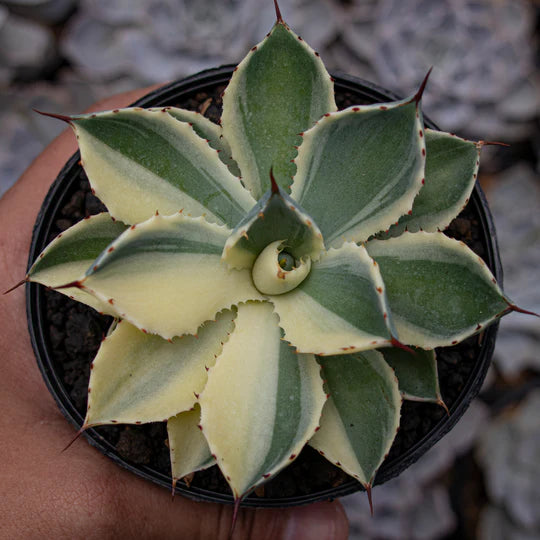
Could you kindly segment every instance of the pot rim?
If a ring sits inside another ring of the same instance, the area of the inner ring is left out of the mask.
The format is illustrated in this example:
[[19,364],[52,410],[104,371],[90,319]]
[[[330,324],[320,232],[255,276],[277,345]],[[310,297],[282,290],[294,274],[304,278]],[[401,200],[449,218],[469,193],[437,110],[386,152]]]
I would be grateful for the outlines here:
[[[485,329],[481,349],[466,384],[451,408],[449,416],[443,416],[426,435],[399,457],[389,461],[384,461],[375,479],[375,485],[384,483],[401,473],[416,461],[454,427],[480,389],[489,367],[494,348],[498,322]],[[28,326],[32,345],[40,371],[49,390],[66,419],[78,430],[85,419],[76,409],[61,380],[54,370],[53,361],[48,349],[45,324],[43,288],[36,283],[27,283],[26,300]],[[46,245],[51,225],[51,219],[64,204],[65,198],[80,170],[80,154],[78,150],[66,163],[48,191],[35,222],[29,254],[28,268]],[[171,83],[149,93],[135,102],[131,106],[165,106],[181,94],[194,94],[209,87],[227,83],[235,66],[227,65],[207,70]],[[501,286],[503,275],[494,224],[485,196],[477,182],[469,201],[478,217],[486,253],[484,260]],[[318,491],[307,495],[279,498],[245,498],[240,505],[248,507],[280,507],[301,505],[348,495],[364,488],[352,478],[338,487]],[[121,466],[146,479],[170,489],[171,478],[149,466],[132,464],[120,456],[113,445],[91,427],[83,433],[88,442]],[[333,77],[336,91],[350,91],[378,103],[401,98],[397,95],[375,84],[360,78],[337,72]],[[194,500],[232,504],[233,496],[194,487],[189,488],[178,482],[175,492]],[[439,130],[437,126],[424,115],[425,126]]]

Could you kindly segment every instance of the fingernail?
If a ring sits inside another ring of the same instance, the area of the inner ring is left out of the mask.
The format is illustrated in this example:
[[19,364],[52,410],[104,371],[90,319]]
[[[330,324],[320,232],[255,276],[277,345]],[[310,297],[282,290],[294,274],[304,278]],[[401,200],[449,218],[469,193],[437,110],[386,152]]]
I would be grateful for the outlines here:
[[283,534],[283,540],[346,540],[348,537],[348,521],[344,510],[339,502],[323,502],[303,507],[299,507],[291,510]]

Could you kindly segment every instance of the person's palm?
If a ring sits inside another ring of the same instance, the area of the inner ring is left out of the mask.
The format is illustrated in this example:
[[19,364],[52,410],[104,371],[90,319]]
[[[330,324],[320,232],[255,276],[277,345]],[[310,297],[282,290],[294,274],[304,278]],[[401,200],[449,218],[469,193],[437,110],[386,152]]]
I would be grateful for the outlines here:
[[[178,496],[172,501],[168,492],[125,471],[91,447],[82,439],[65,452],[61,451],[74,435],[74,431],[59,412],[38,371],[30,343],[26,322],[24,286],[0,298],[0,477],[2,481],[2,496],[0,500],[0,538],[157,538],[220,539],[228,536],[232,515],[232,507],[206,503],[197,503]],[[39,156],[16,184],[0,201],[0,292],[6,291],[24,277],[34,221],[46,193],[63,164],[76,149],[75,139],[71,133],[64,133]],[[341,505],[336,502],[282,510],[241,510],[233,538],[273,539],[288,538],[299,540],[304,538],[338,540],[347,538],[347,521]],[[95,105],[91,110],[103,110],[126,106],[146,91],[127,93]]]

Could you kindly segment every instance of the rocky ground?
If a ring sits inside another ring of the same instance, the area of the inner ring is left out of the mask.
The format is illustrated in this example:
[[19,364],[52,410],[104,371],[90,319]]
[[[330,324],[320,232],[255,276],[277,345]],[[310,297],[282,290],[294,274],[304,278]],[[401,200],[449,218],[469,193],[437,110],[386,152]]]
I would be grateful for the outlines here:
[[[519,305],[540,312],[540,206],[538,94],[538,3],[531,0],[377,0],[281,0],[281,9],[290,25],[321,53],[328,68],[364,77],[403,95],[413,92],[429,67],[434,66],[423,110],[444,129],[471,138],[509,142],[511,149],[485,148],[481,176],[495,217],[505,274],[505,290]],[[105,95],[154,83],[172,80],[210,67],[238,61],[252,44],[260,40],[274,22],[273,5],[267,0],[224,0],[220,2],[179,0],[0,0],[0,125],[4,128],[0,150],[0,196],[12,185],[36,155],[64,128],[32,112],[33,107],[59,113],[77,113]],[[540,325],[537,319],[516,315],[503,319],[492,369],[481,395],[455,429],[404,475],[374,490],[376,514],[372,519],[363,493],[343,499],[351,522],[351,539],[535,539],[540,537],[540,379]]]

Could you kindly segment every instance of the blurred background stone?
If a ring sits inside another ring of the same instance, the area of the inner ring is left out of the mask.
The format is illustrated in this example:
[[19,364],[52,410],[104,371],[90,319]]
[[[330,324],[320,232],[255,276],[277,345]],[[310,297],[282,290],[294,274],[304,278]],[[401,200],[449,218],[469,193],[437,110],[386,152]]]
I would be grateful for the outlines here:
[[531,2],[516,0],[462,0],[458,1],[408,0],[353,0],[343,24],[343,41],[353,54],[347,61],[352,63],[355,56],[365,61],[372,68],[374,77],[384,86],[400,94],[411,94],[420,83],[430,67],[434,67],[430,80],[430,91],[425,95],[424,111],[449,131],[457,131],[475,138],[517,140],[530,134],[538,106],[538,91],[534,61],[534,52],[531,43],[535,27],[535,8]]
[[[497,226],[505,274],[505,291],[518,305],[540,312],[540,208],[538,90],[539,53],[537,49],[540,5],[535,0],[280,0],[281,10],[291,27],[320,53],[329,69],[361,76],[404,96],[413,93],[431,65],[435,66],[424,99],[424,111],[445,130],[476,139],[510,141],[511,148],[485,147],[479,178],[487,193]],[[65,126],[33,113],[32,108],[67,114],[83,112],[92,103],[114,93],[179,78],[210,67],[236,62],[270,30],[275,18],[272,0],[0,0],[0,125],[3,129],[0,150],[0,196],[12,185],[28,165]],[[343,499],[351,524],[351,539],[403,540],[540,539],[539,462],[540,325],[538,319],[515,315],[503,319],[493,365],[480,396],[454,430],[403,475],[374,490],[375,515],[372,519],[365,494],[359,493]]]
[[479,536],[482,540],[515,539],[540,539],[540,388],[535,390],[521,403],[493,421],[479,437],[476,450],[477,457],[484,470],[485,481],[489,503],[482,512],[479,529]]

